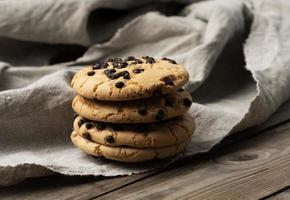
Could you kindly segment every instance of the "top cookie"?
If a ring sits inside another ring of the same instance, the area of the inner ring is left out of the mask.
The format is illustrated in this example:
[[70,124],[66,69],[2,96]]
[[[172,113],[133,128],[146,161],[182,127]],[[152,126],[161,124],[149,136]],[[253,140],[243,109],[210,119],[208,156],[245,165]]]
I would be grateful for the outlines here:
[[175,61],[165,58],[159,60],[147,56],[139,59],[133,57],[129,57],[123,60],[119,58],[109,59],[101,63],[98,63],[92,66],[84,68],[77,72],[71,82],[72,86],[77,93],[87,98],[92,99],[112,101],[122,101],[146,98],[152,96],[157,96],[160,94],[164,94],[171,93],[179,89],[188,81],[189,77],[188,73],[182,66],[177,64]]

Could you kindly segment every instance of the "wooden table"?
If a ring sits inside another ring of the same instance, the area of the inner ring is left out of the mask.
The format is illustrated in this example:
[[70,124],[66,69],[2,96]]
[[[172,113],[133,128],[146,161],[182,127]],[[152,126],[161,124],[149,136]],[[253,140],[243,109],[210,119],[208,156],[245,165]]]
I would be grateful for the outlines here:
[[47,199],[51,200],[68,199],[143,199],[157,200],[166,199],[197,199],[201,200],[212,199],[216,200],[259,199],[275,200],[290,199],[290,152],[290,120],[288,120],[262,130],[248,131],[247,138],[240,141],[233,141],[230,139],[222,145],[222,147],[211,152],[188,161],[176,164],[165,169],[131,176],[109,178],[95,177],[68,177],[60,175],[53,175],[48,177],[29,179],[17,185],[0,189],[0,199],[21,199],[25,200],[38,199]]

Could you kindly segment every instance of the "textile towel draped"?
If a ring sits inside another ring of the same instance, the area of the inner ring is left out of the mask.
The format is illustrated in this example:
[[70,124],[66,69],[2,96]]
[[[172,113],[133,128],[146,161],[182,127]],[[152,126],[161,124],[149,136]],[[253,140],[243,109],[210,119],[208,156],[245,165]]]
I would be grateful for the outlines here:
[[[208,151],[229,135],[263,123],[284,103],[288,101],[290,93],[290,2],[281,0],[243,0],[181,1],[125,0],[121,1],[107,0],[49,0],[45,1],[33,0],[12,1],[2,0],[0,4],[0,178],[0,185],[14,184],[28,177],[48,175],[55,172],[68,175],[101,175],[105,176],[126,175],[142,172],[165,166],[175,161]],[[70,81],[76,70],[80,67],[108,57],[144,56],[145,55],[160,58],[164,56],[174,59],[185,66],[190,74],[190,81],[185,88],[191,92],[195,103],[191,106],[190,113],[196,117],[197,129],[185,153],[176,158],[142,164],[126,164],[94,158],[83,153],[73,146],[69,139],[73,117],[71,102],[74,93],[70,86]]]

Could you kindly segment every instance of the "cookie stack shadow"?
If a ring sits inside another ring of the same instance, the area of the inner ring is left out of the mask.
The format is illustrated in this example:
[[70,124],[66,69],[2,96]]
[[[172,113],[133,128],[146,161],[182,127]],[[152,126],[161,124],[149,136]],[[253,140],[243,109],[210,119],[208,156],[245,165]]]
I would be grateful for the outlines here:
[[73,125],[74,130],[71,135],[71,139],[74,145],[83,151],[91,155],[98,157],[125,162],[141,162],[156,159],[161,159],[174,156],[184,151],[190,141],[195,128],[194,120],[187,112],[191,105],[192,101],[190,94],[181,88],[188,80],[188,74],[184,68],[173,60],[165,58],[161,59],[156,59],[147,56],[140,58],[136,58],[131,56],[124,59],[116,58],[110,58],[106,60],[84,68],[77,72],[71,82],[73,88],[77,94],[74,98],[72,103],[72,107],[76,114]]

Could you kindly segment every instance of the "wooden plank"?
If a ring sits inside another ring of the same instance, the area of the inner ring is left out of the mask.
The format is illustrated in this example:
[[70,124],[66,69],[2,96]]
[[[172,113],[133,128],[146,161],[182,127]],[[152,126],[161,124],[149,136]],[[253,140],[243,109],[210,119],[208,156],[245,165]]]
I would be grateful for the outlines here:
[[213,199],[217,200],[232,199],[257,199],[268,196],[281,189],[290,185],[290,123],[288,122],[282,126],[269,130],[262,134],[233,147],[228,147],[221,153],[212,157],[210,160],[198,163],[184,166],[166,171],[107,194],[96,196],[99,199],[159,199]]
[[33,199],[44,200],[48,200],[55,199],[53,200],[64,199],[89,199],[94,197],[105,193],[134,182],[139,180],[158,172],[153,172],[145,173],[129,176],[109,178],[99,177],[78,177],[78,178],[71,176],[55,175],[48,177],[36,178],[28,180],[14,186],[4,188],[0,188],[0,199],[2,200],[7,199],[12,200],[29,200]]
[[269,196],[271,197],[265,198],[265,200],[289,200],[290,198],[290,189],[286,189],[288,190],[283,190],[283,191],[274,195]]

